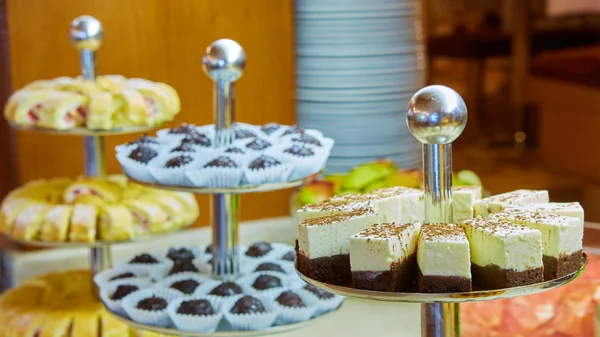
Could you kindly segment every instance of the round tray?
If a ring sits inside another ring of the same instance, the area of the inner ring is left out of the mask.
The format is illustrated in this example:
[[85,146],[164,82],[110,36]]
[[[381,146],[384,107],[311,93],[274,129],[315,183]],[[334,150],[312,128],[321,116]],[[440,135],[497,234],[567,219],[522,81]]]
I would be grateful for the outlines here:
[[568,275],[552,280],[525,286],[518,287],[461,293],[416,293],[394,292],[386,292],[362,290],[325,283],[309,278],[296,269],[297,272],[304,281],[314,286],[338,295],[353,298],[390,302],[429,303],[454,303],[480,301],[509,298],[534,294],[553,289],[564,285],[578,278],[584,271],[588,261],[587,256],[584,252],[582,259],[582,267],[577,271]]
[[[111,315],[120,321],[128,325],[132,328],[139,330],[146,330],[165,335],[170,336],[201,337],[222,337],[253,336],[261,336],[281,333],[300,329],[312,324],[316,321],[319,320],[340,309],[343,305],[343,302],[338,308],[315,318],[303,322],[271,327],[263,330],[241,331],[228,330],[218,331],[218,330],[212,333],[205,333],[181,331],[176,329],[165,328],[150,326],[138,323],[114,313],[107,309]],[[217,329],[218,329],[224,324],[222,323]]]
[[99,240],[87,243],[79,242],[71,242],[67,241],[63,242],[51,242],[26,240],[15,238],[7,234],[0,234],[2,236],[14,243],[25,246],[45,248],[65,248],[69,247],[73,248],[78,247],[86,247],[90,248],[97,247],[99,248],[117,244],[137,242],[140,241],[158,238],[163,238],[169,235],[174,234],[193,225],[192,223],[172,231],[159,233],[141,235],[133,239],[117,241],[105,241]]
[[8,124],[13,128],[19,130],[49,134],[55,135],[72,136],[99,136],[120,135],[137,133],[148,132],[154,130],[161,125],[145,126],[130,126],[107,130],[93,130],[83,127],[77,127],[65,130],[56,129],[33,126],[25,126],[9,121]]
[[309,176],[300,179],[284,182],[270,183],[259,185],[246,185],[233,188],[214,188],[192,187],[160,184],[137,180],[129,176],[126,177],[132,181],[145,186],[158,189],[163,189],[175,191],[188,192],[198,194],[239,194],[265,192],[279,190],[300,186],[313,180],[321,174],[325,169],[322,170]]

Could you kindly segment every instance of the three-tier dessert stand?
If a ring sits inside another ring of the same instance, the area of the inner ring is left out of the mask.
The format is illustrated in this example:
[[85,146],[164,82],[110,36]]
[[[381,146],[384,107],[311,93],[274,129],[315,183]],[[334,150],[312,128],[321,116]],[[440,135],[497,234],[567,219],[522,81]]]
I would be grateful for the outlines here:
[[[410,99],[406,121],[413,136],[423,144],[423,156],[425,223],[452,223],[452,143],[460,136],[467,123],[467,108],[461,96],[450,88],[438,85],[433,85],[420,90]],[[460,337],[460,302],[466,302],[510,298],[538,293],[562,286],[574,280],[582,274],[587,264],[587,258],[584,253],[581,268],[572,274],[552,280],[525,286],[501,289],[460,293],[421,293],[368,291],[324,283],[310,278],[297,271],[301,278],[308,283],[341,296],[370,300],[390,302],[421,303],[421,329],[423,337]],[[400,329],[397,334],[403,335]]]

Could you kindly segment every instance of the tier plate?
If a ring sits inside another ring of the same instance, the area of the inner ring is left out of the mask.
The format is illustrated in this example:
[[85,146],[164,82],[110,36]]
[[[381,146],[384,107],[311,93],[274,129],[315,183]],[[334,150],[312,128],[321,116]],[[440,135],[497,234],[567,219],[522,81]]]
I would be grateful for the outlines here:
[[210,333],[188,332],[175,329],[150,326],[138,323],[109,311],[112,316],[131,327],[138,330],[146,330],[165,335],[171,336],[194,337],[242,337],[261,336],[277,334],[304,328],[340,309],[343,305],[343,303],[338,308],[315,318],[303,322],[276,326],[262,330],[248,331],[220,330],[224,326],[223,321],[214,333]]
[[161,125],[145,126],[130,126],[107,130],[93,130],[83,127],[77,127],[67,130],[63,130],[33,126],[24,126],[8,121],[9,125],[13,128],[19,130],[55,135],[70,136],[102,136],[119,135],[139,133],[152,131],[153,130]]
[[190,227],[194,223],[192,223],[175,230],[167,232],[141,235],[133,239],[118,241],[106,241],[98,240],[94,242],[87,243],[77,242],[48,242],[42,241],[26,240],[15,238],[7,234],[0,234],[3,237],[14,243],[25,246],[45,248],[88,247],[88,248],[97,247],[104,247],[117,244],[136,242],[152,239],[160,237],[163,238],[168,235],[173,234]]
[[309,278],[296,269],[297,272],[304,281],[316,287],[338,295],[353,298],[387,302],[431,303],[455,303],[492,300],[498,299],[509,298],[534,294],[553,289],[564,285],[578,278],[584,272],[588,259],[584,252],[582,259],[582,267],[577,271],[571,274],[552,280],[525,286],[502,289],[461,293],[418,293],[396,292],[386,292],[362,290],[325,283]]
[[167,185],[156,183],[152,183],[135,179],[129,176],[127,176],[129,180],[148,187],[159,189],[163,189],[175,191],[195,193],[196,194],[238,194],[253,193],[273,191],[291,188],[303,185],[313,180],[326,170],[325,169],[306,177],[300,179],[284,182],[270,183],[259,185],[248,185],[232,188],[213,188],[191,187],[171,185]]

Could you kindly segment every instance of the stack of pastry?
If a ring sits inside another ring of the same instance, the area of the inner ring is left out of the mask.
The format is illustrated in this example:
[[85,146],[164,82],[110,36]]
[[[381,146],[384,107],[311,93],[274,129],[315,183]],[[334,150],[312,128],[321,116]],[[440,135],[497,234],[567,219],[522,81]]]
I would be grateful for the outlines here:
[[86,127],[93,130],[108,130],[128,126],[153,126],[172,119],[180,110],[180,102],[177,92],[171,87],[163,83],[152,82],[144,79],[128,79],[119,75],[99,76],[96,82],[88,81],[79,78],[61,77],[55,79],[34,81],[12,95],[7,104],[4,112],[6,119],[16,124],[27,126],[33,125],[45,128],[64,130],[80,127]]
[[193,223],[199,215],[198,205],[193,194],[167,191],[149,188],[130,182],[123,175],[113,175],[106,178],[78,178],[74,180],[65,178],[33,181],[9,193],[0,206],[0,232],[21,240],[33,241],[90,243],[96,240],[109,241],[117,241],[130,240],[145,234],[172,231]]
[[0,337],[18,336],[23,337],[41,336],[86,337],[160,337],[161,335],[152,333],[135,331],[111,316],[93,295],[89,280],[91,276],[88,271],[71,271],[49,274],[29,281],[19,287],[9,290],[0,297]]

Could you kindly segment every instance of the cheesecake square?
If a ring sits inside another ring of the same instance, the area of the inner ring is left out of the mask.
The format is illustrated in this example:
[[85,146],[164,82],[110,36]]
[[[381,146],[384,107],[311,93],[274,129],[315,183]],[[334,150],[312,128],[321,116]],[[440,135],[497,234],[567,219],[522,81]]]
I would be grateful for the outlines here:
[[353,286],[358,289],[394,292],[405,290],[416,281],[416,249],[421,223],[416,222],[406,224],[386,223],[378,224],[363,230],[350,238],[350,262]]
[[503,212],[494,214],[493,217],[505,220],[530,228],[540,231],[542,236],[542,246],[544,270],[544,280],[550,280],[570,274],[580,269],[582,262],[582,234],[581,221],[577,218],[532,211],[512,210],[506,210]]
[[458,223],[458,220],[463,219],[469,219],[474,217],[474,206],[477,201],[482,199],[482,188],[479,186],[454,186],[452,189],[452,201],[453,219],[453,223]]
[[300,221],[345,213],[361,208],[365,208],[370,207],[366,201],[358,199],[354,200],[345,200],[341,199],[337,200],[329,200],[320,204],[308,204],[296,211],[294,218],[296,221]]
[[500,212],[510,205],[522,205],[538,203],[549,203],[549,195],[547,190],[516,190],[514,191],[500,194],[484,198],[475,202],[474,207],[474,217],[480,216],[485,217],[491,214]]
[[464,229],[470,245],[471,261],[471,269],[474,287],[486,290],[514,287],[543,282],[542,238],[539,230],[521,226],[505,220],[492,218],[461,219],[460,224]]
[[352,279],[349,254],[350,248],[350,237],[359,232],[380,222],[380,217],[370,208],[361,208],[345,213],[300,221],[297,226],[298,240],[296,249],[298,270],[308,277],[324,282],[340,285],[347,285],[351,283]]
[[418,278],[417,282],[420,293],[443,293],[468,292],[472,290],[471,266],[470,249],[467,237],[462,227],[452,224],[424,224],[421,229],[417,250]]
[[583,237],[584,223],[584,210],[579,202],[550,202],[548,203],[539,203],[524,205],[510,205],[506,206],[505,210],[528,211],[558,215],[563,216],[574,217],[580,219],[581,223],[582,235]]

